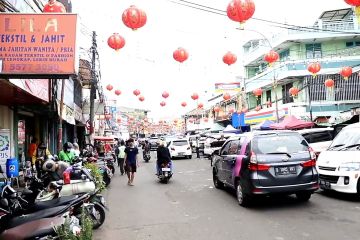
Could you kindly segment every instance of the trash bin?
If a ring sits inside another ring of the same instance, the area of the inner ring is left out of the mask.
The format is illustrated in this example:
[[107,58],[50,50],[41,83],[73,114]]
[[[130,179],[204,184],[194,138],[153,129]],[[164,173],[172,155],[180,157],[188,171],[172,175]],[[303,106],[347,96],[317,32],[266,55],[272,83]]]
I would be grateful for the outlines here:
[[19,163],[17,159],[15,158],[9,158],[11,159],[7,159],[6,166],[6,173],[8,178],[15,178],[19,177]]

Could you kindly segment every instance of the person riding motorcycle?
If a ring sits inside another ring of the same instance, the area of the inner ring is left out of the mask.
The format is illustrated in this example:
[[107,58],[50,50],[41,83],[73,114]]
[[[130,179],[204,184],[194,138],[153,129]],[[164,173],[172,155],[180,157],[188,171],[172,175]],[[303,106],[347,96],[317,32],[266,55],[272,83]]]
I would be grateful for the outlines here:
[[159,142],[159,146],[157,150],[157,174],[160,174],[160,170],[162,167],[162,166],[167,164],[170,163],[170,167],[172,171],[172,167],[171,156],[169,150],[166,146],[166,142],[160,140]]

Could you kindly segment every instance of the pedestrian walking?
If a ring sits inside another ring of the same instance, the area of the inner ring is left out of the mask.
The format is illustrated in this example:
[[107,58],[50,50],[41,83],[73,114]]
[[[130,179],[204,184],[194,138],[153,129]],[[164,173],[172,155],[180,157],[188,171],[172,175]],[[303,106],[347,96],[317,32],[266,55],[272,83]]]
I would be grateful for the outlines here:
[[120,143],[120,147],[118,147],[118,152],[119,152],[117,156],[118,166],[120,169],[121,175],[123,175],[125,171],[124,166],[125,152],[126,147],[125,146],[125,142],[122,140]]
[[137,149],[134,145],[134,139],[129,139],[128,144],[129,142],[129,148],[128,146],[125,150],[125,158],[126,170],[128,178],[128,185],[130,186],[134,186],[133,181],[134,183],[135,172],[137,171],[138,163],[138,147]]

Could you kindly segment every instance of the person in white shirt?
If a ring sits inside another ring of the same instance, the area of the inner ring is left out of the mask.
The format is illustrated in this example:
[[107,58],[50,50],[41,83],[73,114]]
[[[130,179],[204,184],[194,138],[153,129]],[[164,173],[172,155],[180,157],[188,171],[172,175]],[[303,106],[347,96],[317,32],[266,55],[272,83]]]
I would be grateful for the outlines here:
[[120,144],[118,157],[117,160],[118,158],[118,165],[120,168],[121,175],[123,175],[125,170],[124,169],[125,150],[126,148],[125,146],[125,142],[123,141],[121,141]]

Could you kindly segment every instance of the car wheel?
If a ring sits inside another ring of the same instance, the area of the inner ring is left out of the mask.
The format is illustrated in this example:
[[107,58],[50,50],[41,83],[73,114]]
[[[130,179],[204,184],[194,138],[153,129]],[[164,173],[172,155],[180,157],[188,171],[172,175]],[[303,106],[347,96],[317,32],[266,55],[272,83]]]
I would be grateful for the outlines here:
[[188,159],[192,159],[192,155],[190,155],[189,154]]
[[239,204],[240,205],[244,207],[250,206],[249,205],[251,200],[251,196],[246,193],[245,194],[244,187],[241,183],[239,179],[236,183],[236,194],[237,200]]
[[219,189],[223,189],[224,188],[224,184],[219,180],[216,173],[215,172],[214,170],[213,173],[213,181],[215,188]]
[[311,197],[312,193],[308,191],[306,192],[300,192],[296,193],[296,196],[299,201],[304,202],[308,201]]

